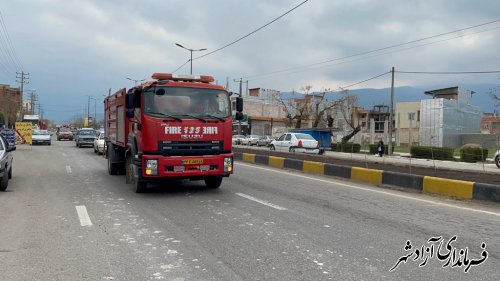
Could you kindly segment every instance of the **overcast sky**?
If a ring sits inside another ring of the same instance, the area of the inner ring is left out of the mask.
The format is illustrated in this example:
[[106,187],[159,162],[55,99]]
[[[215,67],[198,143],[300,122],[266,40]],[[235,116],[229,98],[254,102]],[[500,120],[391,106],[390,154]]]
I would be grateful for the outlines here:
[[[303,1],[265,0],[169,0],[147,1],[117,0],[86,1],[66,0],[3,0],[0,9],[12,43],[25,71],[30,73],[30,83],[24,90],[36,89],[47,118],[58,120],[83,112],[89,94],[98,98],[100,108],[102,96],[123,87],[130,88],[134,83],[124,78],[149,79],[153,72],[172,72],[189,59],[189,52],[176,46],[175,42],[194,49],[207,48],[205,52],[194,53],[194,57],[207,53],[235,40],[272,20]],[[312,85],[314,90],[325,88],[336,89],[388,71],[393,65],[397,70],[414,71],[479,71],[500,69],[500,22],[469,30],[363,56],[353,57],[307,68],[297,68],[435,35],[500,19],[500,1],[438,0],[426,1],[310,0],[291,13],[249,37],[225,49],[193,61],[193,74],[212,74],[220,84],[225,84],[228,76],[231,90],[237,91],[237,84],[232,81],[241,77],[249,82],[249,88],[258,87],[283,91],[299,90],[303,85]],[[454,76],[396,74],[396,86],[422,86],[439,83],[455,86],[462,82],[500,84],[499,74]],[[0,82],[17,86],[14,73],[5,54],[0,51]],[[390,75],[353,87],[364,88],[385,88],[390,86]],[[176,73],[183,74],[189,73],[189,63]],[[294,71],[269,74],[273,72],[297,67]]]

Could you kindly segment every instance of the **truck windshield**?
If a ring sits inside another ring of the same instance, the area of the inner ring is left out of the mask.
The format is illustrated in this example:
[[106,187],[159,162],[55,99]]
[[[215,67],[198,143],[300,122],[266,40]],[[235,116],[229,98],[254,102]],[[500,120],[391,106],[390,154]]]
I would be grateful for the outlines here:
[[157,117],[169,116],[173,116],[177,118],[225,118],[231,115],[230,103],[228,93],[224,91],[211,89],[190,88],[170,87],[155,87],[144,92],[145,114]]

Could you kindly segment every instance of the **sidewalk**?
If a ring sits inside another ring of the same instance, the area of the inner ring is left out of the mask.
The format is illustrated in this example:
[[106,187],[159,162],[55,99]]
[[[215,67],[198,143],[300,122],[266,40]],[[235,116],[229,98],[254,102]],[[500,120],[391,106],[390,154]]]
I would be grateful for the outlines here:
[[427,168],[444,169],[457,171],[476,172],[481,173],[496,174],[500,175],[500,169],[493,163],[472,163],[449,161],[424,159],[410,158],[410,153],[399,153],[399,156],[387,156],[381,157],[369,154],[347,153],[327,151],[324,153],[328,157],[372,163],[376,163],[391,164],[401,166],[424,167]]
[[[472,163],[449,161],[410,158],[410,153],[397,153],[399,155],[379,157],[374,155],[357,153],[346,153],[329,151],[325,151],[324,156],[336,159],[349,160],[364,163],[369,163],[388,164],[405,167],[416,167],[429,168],[439,170],[445,170],[458,171],[471,172],[479,174],[485,174],[500,175],[500,169],[493,163]],[[232,146],[243,148],[269,151],[269,148],[265,147],[261,147],[238,145],[234,145]]]

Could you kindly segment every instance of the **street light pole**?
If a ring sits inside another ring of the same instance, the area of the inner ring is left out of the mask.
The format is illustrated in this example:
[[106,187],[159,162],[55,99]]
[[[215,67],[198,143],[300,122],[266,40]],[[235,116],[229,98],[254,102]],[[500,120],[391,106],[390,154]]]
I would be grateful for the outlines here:
[[141,82],[146,80],[144,79],[139,79],[141,80],[136,79],[132,79],[128,77],[124,77],[128,80],[134,81],[135,85],[136,86],[137,86],[137,82]]
[[190,51],[190,75],[192,75],[192,62],[193,60],[192,55],[194,51],[202,51],[207,50],[206,48],[198,49],[193,49],[187,48],[180,44],[176,43],[174,44],[180,47],[189,51]]

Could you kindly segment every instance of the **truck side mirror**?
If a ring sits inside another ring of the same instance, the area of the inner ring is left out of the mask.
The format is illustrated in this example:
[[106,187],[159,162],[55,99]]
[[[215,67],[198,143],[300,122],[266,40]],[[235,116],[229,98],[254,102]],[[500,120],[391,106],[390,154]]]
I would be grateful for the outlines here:
[[127,110],[132,110],[136,107],[135,106],[134,94],[129,92],[125,96],[125,106]]
[[235,117],[236,120],[239,121],[243,120],[244,118],[243,113],[241,112],[236,112]]
[[236,100],[236,111],[241,113],[243,110],[243,98],[241,97],[237,97]]

